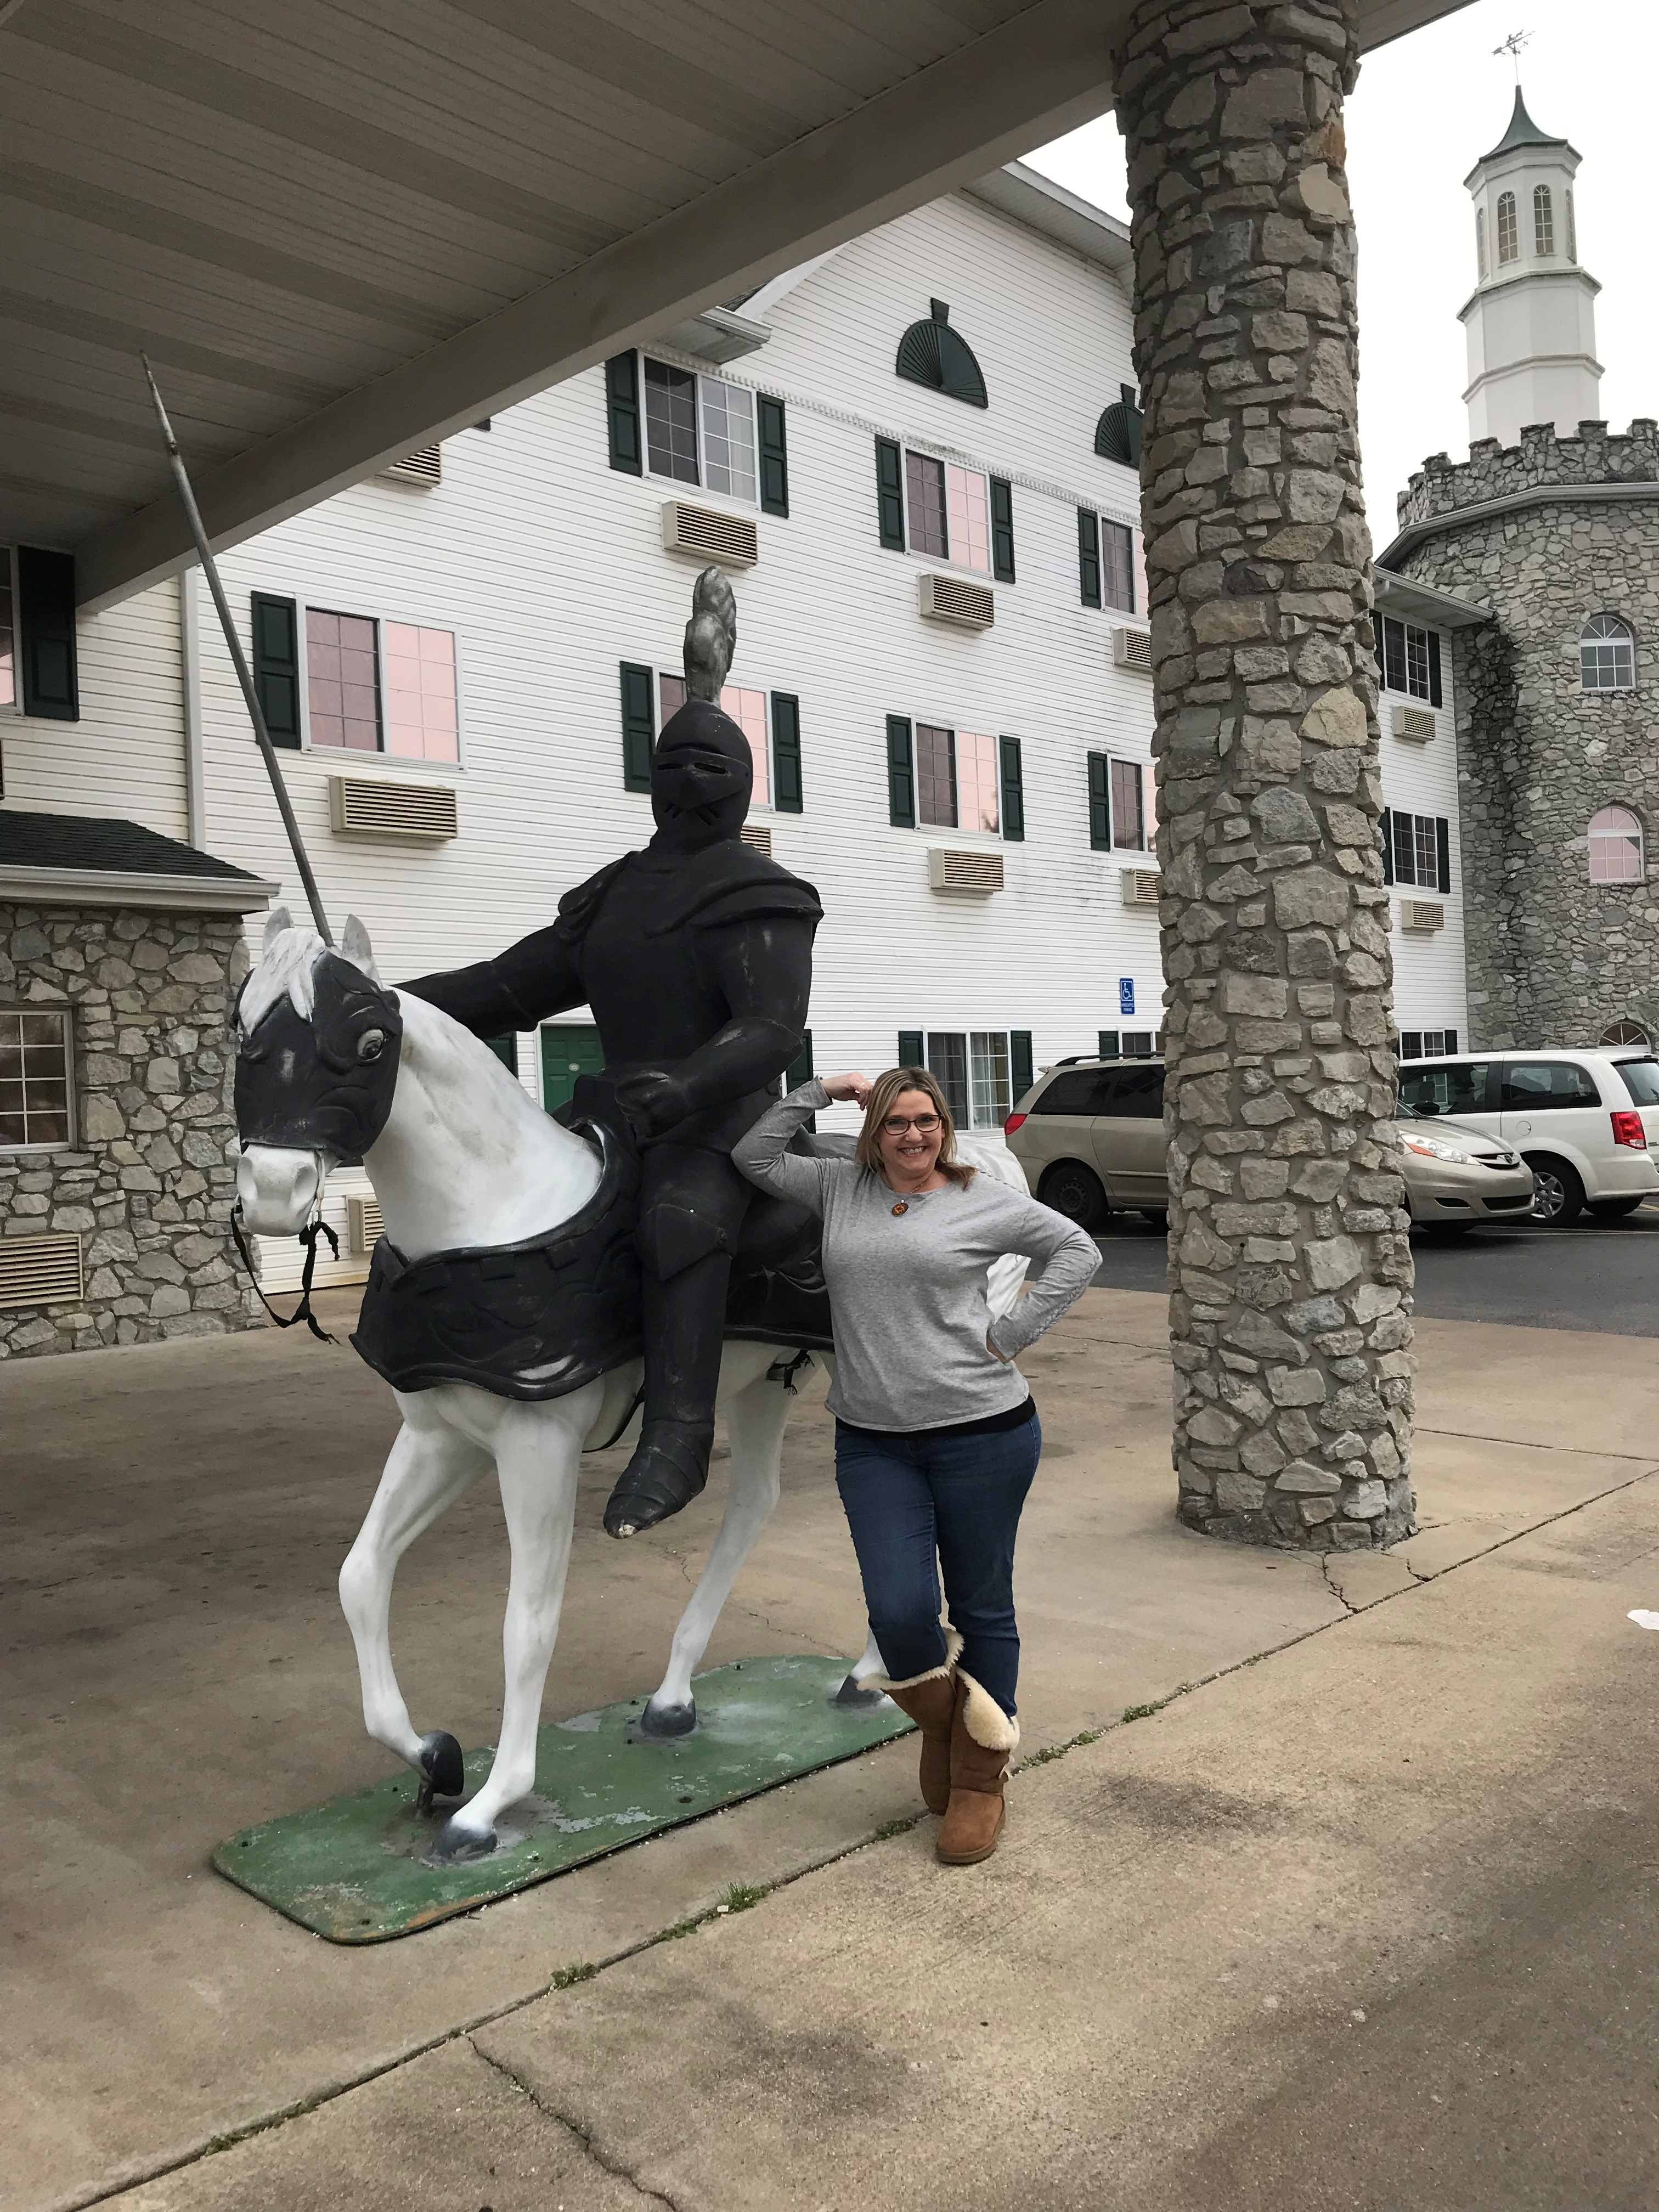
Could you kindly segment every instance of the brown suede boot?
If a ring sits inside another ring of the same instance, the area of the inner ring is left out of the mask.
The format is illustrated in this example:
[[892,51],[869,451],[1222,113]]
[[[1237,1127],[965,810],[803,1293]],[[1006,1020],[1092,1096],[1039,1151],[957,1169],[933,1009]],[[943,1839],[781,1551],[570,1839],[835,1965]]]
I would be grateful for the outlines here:
[[946,1809],[951,1790],[951,1745],[957,1698],[955,1661],[962,1647],[962,1637],[946,1628],[947,1656],[944,1664],[919,1676],[896,1682],[883,1674],[867,1678],[867,1686],[881,1688],[915,1723],[921,1736],[919,1782],[924,1803],[930,1813],[941,1815]]
[[936,1838],[936,1855],[943,1863],[958,1865],[975,1863],[989,1856],[996,1849],[1005,1819],[1004,1788],[1011,1757],[1019,1741],[1018,1723],[1007,1716],[973,1677],[958,1670],[950,1750],[950,1791],[947,1807]]

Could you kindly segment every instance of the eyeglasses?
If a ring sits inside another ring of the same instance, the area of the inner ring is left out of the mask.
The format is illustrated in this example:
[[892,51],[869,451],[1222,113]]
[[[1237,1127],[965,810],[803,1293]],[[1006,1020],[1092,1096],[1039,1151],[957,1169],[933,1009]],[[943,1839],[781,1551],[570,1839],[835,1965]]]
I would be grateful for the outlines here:
[[940,1116],[936,1114],[926,1114],[915,1117],[887,1116],[881,1125],[884,1133],[896,1137],[914,1127],[917,1133],[926,1135],[938,1132],[942,1126]]

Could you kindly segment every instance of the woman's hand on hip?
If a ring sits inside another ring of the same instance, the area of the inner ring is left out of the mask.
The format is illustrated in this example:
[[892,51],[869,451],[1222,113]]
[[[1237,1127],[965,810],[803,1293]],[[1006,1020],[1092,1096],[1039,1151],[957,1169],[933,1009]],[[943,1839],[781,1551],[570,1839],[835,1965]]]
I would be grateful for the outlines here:
[[827,1095],[833,1102],[850,1101],[862,1107],[867,1103],[872,1086],[869,1079],[860,1073],[850,1072],[821,1079]]
[[1000,1352],[988,1332],[986,1341],[986,1347],[988,1353],[1001,1364],[1012,1364],[1010,1357]]

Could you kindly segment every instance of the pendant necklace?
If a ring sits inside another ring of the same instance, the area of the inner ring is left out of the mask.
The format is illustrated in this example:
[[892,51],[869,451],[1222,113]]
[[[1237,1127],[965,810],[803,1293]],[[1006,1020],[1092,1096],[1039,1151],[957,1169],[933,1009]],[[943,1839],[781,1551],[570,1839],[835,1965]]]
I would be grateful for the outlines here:
[[901,1199],[891,1206],[890,1211],[894,1216],[902,1216],[908,1212],[908,1200]]

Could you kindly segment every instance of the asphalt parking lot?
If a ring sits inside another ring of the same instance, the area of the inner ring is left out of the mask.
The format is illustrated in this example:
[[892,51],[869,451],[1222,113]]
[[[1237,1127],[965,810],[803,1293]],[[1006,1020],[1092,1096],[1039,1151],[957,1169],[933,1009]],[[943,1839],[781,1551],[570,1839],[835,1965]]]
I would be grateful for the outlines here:
[[[1611,1223],[1582,1218],[1570,1229],[1484,1226],[1452,1237],[1428,1230],[1415,1234],[1417,1313],[1424,1318],[1478,1322],[1645,1337],[1659,1336],[1659,1205],[1650,1200],[1632,1215]],[[1155,1291],[1164,1285],[1164,1235],[1135,1214],[1114,1214],[1097,1238],[1103,1261],[1096,1282],[1103,1287]]]

